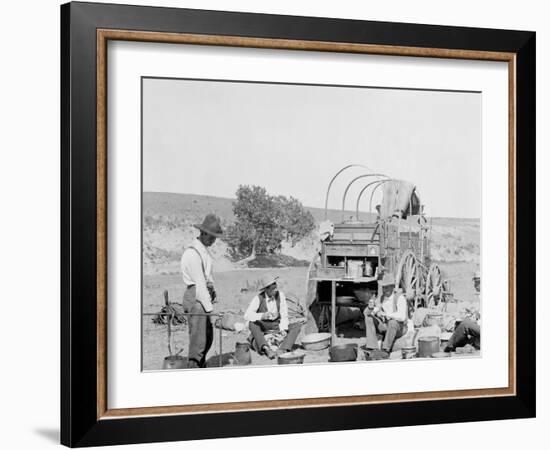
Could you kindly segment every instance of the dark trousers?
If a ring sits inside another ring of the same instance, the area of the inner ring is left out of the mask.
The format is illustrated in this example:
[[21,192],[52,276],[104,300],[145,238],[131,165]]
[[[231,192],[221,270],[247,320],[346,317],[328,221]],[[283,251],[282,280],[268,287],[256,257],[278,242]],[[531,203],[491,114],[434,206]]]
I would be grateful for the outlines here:
[[382,334],[384,338],[381,349],[391,353],[394,344],[396,340],[406,334],[407,330],[406,323],[397,321],[393,319],[389,319],[387,322],[383,322],[380,318],[370,315],[365,315],[366,339],[366,347],[372,349],[378,349],[378,343],[377,334]]
[[464,319],[460,324],[456,326],[455,330],[447,343],[446,347],[453,351],[457,347],[462,347],[468,344],[473,345],[476,349],[480,350],[480,326],[474,321],[470,319]]
[[[250,322],[249,326],[252,336],[252,344],[255,350],[261,354],[263,346],[267,344],[265,337],[265,333],[273,330],[278,331],[280,320],[270,321],[260,321]],[[287,351],[291,350],[300,332],[301,327],[301,323],[291,323],[284,339],[279,346],[279,349]]]
[[[202,368],[206,366],[206,356],[212,345],[213,341],[213,327],[209,316],[192,316],[187,317],[189,336],[188,368]],[[183,300],[183,304],[185,312],[193,314],[205,314],[206,312],[201,303],[196,300],[195,287],[191,286],[185,292]]]

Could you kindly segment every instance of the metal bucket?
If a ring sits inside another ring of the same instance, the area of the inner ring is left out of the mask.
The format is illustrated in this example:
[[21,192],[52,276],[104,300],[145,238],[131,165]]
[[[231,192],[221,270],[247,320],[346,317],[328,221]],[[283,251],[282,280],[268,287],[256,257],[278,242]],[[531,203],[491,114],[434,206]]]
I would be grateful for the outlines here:
[[289,352],[288,353],[284,353],[278,356],[277,361],[279,365],[298,364],[303,364],[304,359],[305,357],[305,353]]
[[431,355],[440,351],[440,341],[439,337],[435,336],[425,336],[427,337],[422,337],[418,339],[418,357],[422,358],[423,357],[430,357]]

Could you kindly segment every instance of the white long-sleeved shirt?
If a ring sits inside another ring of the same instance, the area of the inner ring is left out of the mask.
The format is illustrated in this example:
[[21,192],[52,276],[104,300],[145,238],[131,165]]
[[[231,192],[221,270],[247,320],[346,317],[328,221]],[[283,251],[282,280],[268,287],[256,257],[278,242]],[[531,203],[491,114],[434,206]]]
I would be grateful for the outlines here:
[[184,252],[181,259],[181,268],[183,281],[188,287],[194,285],[196,289],[196,298],[203,306],[206,312],[211,312],[213,309],[211,297],[207,287],[207,282],[213,283],[212,269],[213,265],[213,260],[211,255],[207,248],[197,239],[189,246],[195,249],[187,248]]
[[[399,322],[405,322],[407,319],[407,302],[405,296],[401,294],[394,293],[392,296],[382,298],[381,307],[386,314],[388,318],[397,320]],[[397,308],[394,308],[394,302],[393,295],[397,295],[398,296],[396,304]]]
[[[266,303],[268,312],[279,313],[280,317],[279,329],[282,331],[287,331],[289,326],[288,307],[285,294],[281,291],[279,291],[280,311],[277,311],[277,303],[275,298],[266,297]],[[252,322],[262,320],[262,313],[258,312],[258,309],[260,305],[260,299],[258,294],[251,301],[244,315],[245,320]]]

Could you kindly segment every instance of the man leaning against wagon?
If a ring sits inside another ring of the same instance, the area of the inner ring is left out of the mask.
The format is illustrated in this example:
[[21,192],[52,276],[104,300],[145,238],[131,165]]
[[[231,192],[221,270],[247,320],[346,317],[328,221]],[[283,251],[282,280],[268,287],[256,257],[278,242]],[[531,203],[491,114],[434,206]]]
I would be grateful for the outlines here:
[[214,214],[207,214],[201,224],[194,224],[196,228],[200,230],[200,234],[184,252],[181,259],[182,278],[186,288],[183,298],[183,304],[185,312],[192,314],[188,319],[189,339],[188,368],[202,368],[206,366],[206,356],[213,342],[213,328],[210,314],[213,312],[213,304],[216,300],[216,295],[212,273],[213,259],[208,249],[223,233],[219,218]]

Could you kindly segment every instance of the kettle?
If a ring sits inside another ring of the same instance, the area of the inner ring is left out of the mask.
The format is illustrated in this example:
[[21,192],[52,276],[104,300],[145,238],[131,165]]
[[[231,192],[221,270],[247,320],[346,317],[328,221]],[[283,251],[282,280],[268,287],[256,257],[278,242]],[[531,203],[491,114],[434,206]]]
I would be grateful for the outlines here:
[[235,345],[235,349],[234,356],[235,362],[239,365],[250,365],[251,363],[250,342],[237,342]]

